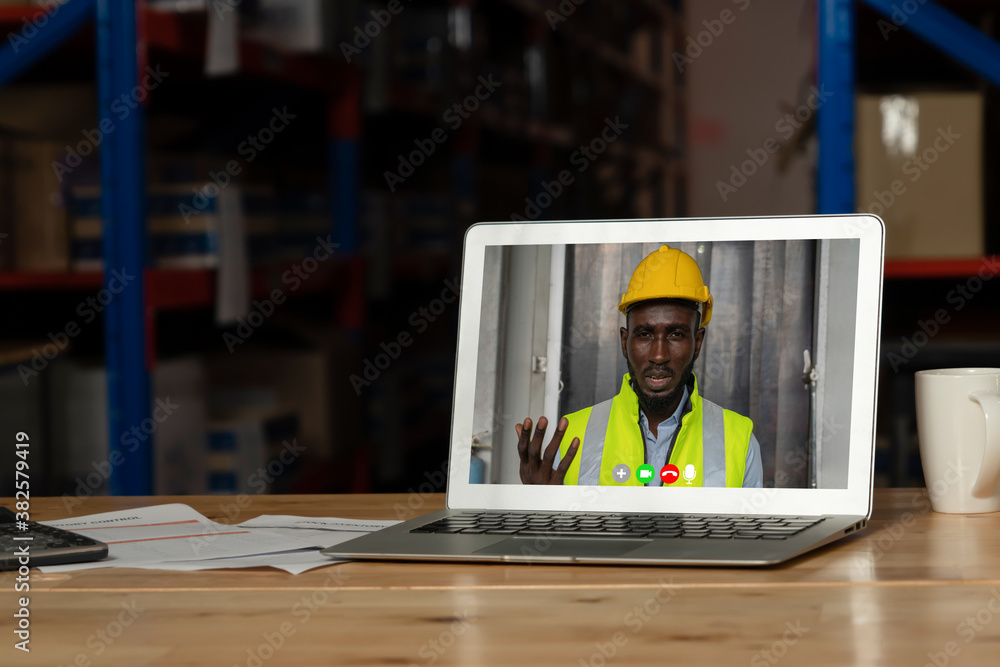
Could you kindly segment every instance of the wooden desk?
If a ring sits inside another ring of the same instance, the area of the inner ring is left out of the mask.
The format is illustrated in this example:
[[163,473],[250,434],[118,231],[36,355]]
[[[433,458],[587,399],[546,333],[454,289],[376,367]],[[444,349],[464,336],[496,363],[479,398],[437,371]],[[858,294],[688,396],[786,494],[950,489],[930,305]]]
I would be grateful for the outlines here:
[[[343,562],[295,576],[269,568],[195,572],[110,569],[31,575],[31,654],[14,650],[11,611],[17,607],[13,573],[0,577],[0,665],[245,666],[377,665],[613,665],[626,664],[773,665],[996,665],[1000,657],[1000,514],[954,516],[932,513],[923,490],[879,490],[872,524],[866,530],[783,566],[765,569]],[[364,495],[356,496],[257,496],[243,509],[222,497],[146,498],[93,498],[67,512],[59,498],[32,501],[33,518],[44,520],[167,502],[186,502],[212,519],[240,521],[265,513],[398,519],[441,508],[444,496]],[[399,518],[392,509],[410,503],[420,508]]]

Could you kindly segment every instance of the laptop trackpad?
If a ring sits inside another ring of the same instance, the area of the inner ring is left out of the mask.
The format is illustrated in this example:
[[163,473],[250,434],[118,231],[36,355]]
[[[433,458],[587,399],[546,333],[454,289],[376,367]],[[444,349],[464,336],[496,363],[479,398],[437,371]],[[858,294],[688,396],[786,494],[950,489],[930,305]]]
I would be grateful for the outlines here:
[[651,541],[642,539],[600,538],[591,539],[583,538],[524,538],[512,537],[475,552],[482,555],[505,555],[530,557],[612,557],[624,555],[637,548],[647,545]]

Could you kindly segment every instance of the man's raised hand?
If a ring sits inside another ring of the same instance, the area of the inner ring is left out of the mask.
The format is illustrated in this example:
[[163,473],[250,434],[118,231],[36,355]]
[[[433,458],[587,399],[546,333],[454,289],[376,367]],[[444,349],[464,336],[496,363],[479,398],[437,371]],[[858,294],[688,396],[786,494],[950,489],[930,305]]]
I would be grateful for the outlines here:
[[520,461],[520,478],[523,484],[542,484],[563,485],[566,474],[578,450],[580,442],[579,438],[574,438],[565,455],[561,460],[557,468],[553,470],[553,464],[569,422],[564,416],[559,422],[554,435],[542,455],[543,439],[548,422],[545,417],[539,417],[538,425],[532,435],[532,421],[527,417],[522,424],[516,424],[514,428],[518,436],[518,450]]

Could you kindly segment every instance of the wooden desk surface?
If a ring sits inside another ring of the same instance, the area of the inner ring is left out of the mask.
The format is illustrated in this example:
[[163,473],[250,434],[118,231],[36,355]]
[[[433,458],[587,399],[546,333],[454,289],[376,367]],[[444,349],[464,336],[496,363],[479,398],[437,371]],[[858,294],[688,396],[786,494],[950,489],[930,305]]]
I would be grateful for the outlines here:
[[[296,575],[266,568],[225,571],[175,572],[110,568],[58,574],[31,573],[31,654],[13,650],[12,611],[17,607],[13,573],[0,577],[0,665],[213,665],[257,667],[276,665],[597,665],[677,662],[681,664],[820,665],[996,665],[1000,656],[1000,513],[959,517],[932,513],[923,490],[878,490],[872,523],[866,530],[785,565],[766,569],[403,563],[342,563]],[[241,522],[263,513],[398,519],[441,508],[444,496],[257,496],[241,509],[229,497],[91,498],[68,512],[59,499],[33,499],[32,518],[44,520],[167,502],[185,502],[212,519]],[[393,508],[420,507],[400,518]]]

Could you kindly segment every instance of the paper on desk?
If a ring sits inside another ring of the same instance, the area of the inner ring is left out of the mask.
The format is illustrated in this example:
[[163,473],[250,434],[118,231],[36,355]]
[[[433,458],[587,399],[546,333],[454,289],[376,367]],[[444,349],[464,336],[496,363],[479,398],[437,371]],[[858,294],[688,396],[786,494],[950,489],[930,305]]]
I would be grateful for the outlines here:
[[[320,553],[319,547],[299,550],[265,554],[193,561],[174,561],[155,564],[141,564],[134,566],[138,568],[186,571],[259,567],[271,567],[283,570],[292,574],[299,574],[311,569],[347,561],[340,559],[333,559]],[[352,532],[340,531],[323,541],[326,546],[332,546],[366,534],[366,532]]]
[[281,528],[298,529],[311,529],[328,531],[370,532],[401,523],[395,520],[363,520],[340,518],[310,517],[287,515],[262,515],[237,525],[244,527],[266,528],[271,529]]
[[[283,570],[292,574],[299,574],[308,570],[345,561],[324,557],[315,547],[295,551],[196,561],[175,561],[160,563],[140,564],[133,566],[139,569],[156,569],[180,571],[188,571],[261,567],[271,567]],[[361,536],[366,533],[343,533],[345,541],[353,537]]]
[[44,523],[82,534],[104,542],[109,545],[109,556],[101,561],[40,567],[43,572],[55,572],[108,567],[133,567],[143,563],[150,564],[174,561],[191,561],[289,551],[309,547],[323,546],[310,531],[290,533],[283,531],[279,533],[265,529],[226,525],[211,521],[185,504],[168,504],[93,515]]
[[[308,536],[320,547],[332,546],[400,522],[393,520],[362,520],[338,518],[323,518],[286,515],[263,515],[236,525],[246,528],[265,528],[274,533],[301,540]],[[270,566],[296,574],[318,567],[346,561],[330,558],[319,553],[319,549],[306,549],[299,551],[193,561],[175,561],[158,565],[137,566],[173,570],[195,570]]]

